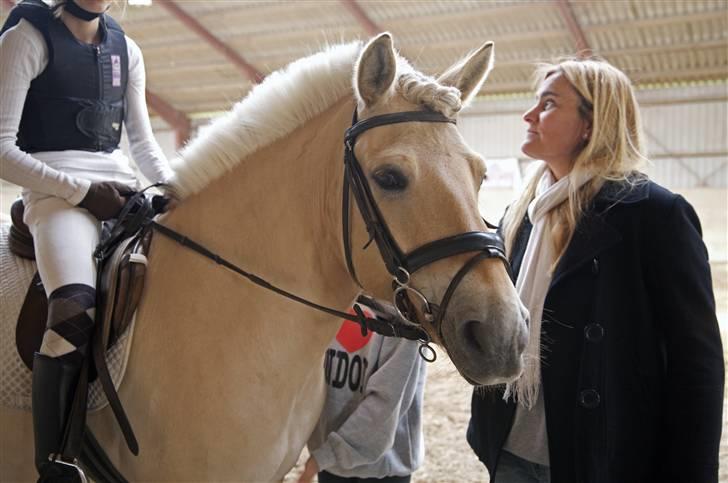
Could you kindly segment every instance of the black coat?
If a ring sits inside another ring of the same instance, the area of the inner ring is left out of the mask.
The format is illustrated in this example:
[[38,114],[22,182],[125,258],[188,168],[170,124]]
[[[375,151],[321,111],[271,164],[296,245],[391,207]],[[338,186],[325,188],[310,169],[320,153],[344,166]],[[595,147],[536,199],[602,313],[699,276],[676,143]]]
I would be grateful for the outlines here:
[[[631,189],[615,183],[607,183],[584,216],[555,271],[545,300],[541,341],[548,349],[542,352],[542,389],[544,393],[552,482],[557,483],[582,482],[636,483],[663,482],[717,482],[719,441],[721,436],[724,377],[723,353],[717,321],[707,251],[701,237],[700,222],[691,205],[681,197],[649,181]],[[497,483],[497,461],[514,419],[515,404],[502,401],[503,389],[473,393],[472,413],[467,435],[468,441]],[[518,272],[531,229],[529,220],[524,220],[512,254],[513,269]]]

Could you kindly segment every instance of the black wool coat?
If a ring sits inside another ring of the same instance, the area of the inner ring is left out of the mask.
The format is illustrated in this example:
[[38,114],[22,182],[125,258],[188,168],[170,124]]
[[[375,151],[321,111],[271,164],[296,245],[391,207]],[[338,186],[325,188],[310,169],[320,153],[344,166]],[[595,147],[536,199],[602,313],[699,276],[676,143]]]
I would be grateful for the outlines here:
[[[717,482],[719,441],[721,435],[724,380],[723,353],[716,316],[707,251],[703,242],[699,220],[689,202],[650,181],[632,187],[614,182],[605,184],[580,222],[566,251],[557,265],[545,300],[542,328],[542,375],[552,483],[586,482],[590,483]],[[497,483],[499,454],[512,425],[516,405],[502,401],[503,388],[473,391],[471,420],[466,434],[469,443]],[[511,255],[514,271],[518,273],[530,232],[530,222],[525,219]]]

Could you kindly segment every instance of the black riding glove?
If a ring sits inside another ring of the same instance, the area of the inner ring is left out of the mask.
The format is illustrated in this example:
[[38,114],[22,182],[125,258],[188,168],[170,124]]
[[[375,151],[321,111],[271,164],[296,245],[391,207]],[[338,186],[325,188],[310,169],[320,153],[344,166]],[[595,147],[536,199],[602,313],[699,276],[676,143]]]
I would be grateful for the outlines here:
[[100,221],[104,221],[110,219],[115,218],[124,206],[126,202],[126,197],[132,195],[136,192],[127,185],[117,182],[92,182],[86,195],[78,206],[87,210]]

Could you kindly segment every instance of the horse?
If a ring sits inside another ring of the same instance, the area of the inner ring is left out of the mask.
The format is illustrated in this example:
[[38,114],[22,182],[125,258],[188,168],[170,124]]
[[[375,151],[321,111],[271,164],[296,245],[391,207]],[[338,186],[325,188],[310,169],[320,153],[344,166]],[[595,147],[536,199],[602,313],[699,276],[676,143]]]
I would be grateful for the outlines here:
[[[418,72],[394,50],[392,37],[386,32],[369,41],[332,46],[268,76],[227,114],[204,127],[175,160],[173,190],[180,201],[158,221],[274,284],[314,302],[344,311],[363,292],[382,300],[392,299],[393,280],[359,210],[342,210],[344,137],[355,110],[359,121],[408,111],[451,119],[477,94],[492,67],[493,44],[489,41],[435,79]],[[87,422],[113,462],[129,481],[280,481],[294,465],[320,414],[324,396],[323,360],[325,348],[339,328],[342,319],[312,309],[257,286],[157,232],[151,244],[145,292],[137,312],[131,352],[119,395],[137,435],[141,454],[134,456],[127,450],[108,407],[90,414]],[[372,196],[392,238],[405,254],[431,242],[487,230],[478,210],[477,195],[486,170],[483,159],[466,145],[453,123],[414,121],[375,126],[360,134],[353,149]],[[406,277],[407,288],[429,301],[441,301],[457,275],[457,287],[448,294],[449,306],[436,328],[417,302],[412,304],[425,329],[447,352],[464,379],[478,386],[513,381],[522,371],[528,316],[516,293],[504,263],[498,257],[473,259],[467,248],[449,256],[436,259]],[[28,411],[0,407],[0,474],[4,481],[33,480],[32,422]],[[349,235],[342,233],[342,211],[349,217]],[[343,245],[349,237],[350,254]]]

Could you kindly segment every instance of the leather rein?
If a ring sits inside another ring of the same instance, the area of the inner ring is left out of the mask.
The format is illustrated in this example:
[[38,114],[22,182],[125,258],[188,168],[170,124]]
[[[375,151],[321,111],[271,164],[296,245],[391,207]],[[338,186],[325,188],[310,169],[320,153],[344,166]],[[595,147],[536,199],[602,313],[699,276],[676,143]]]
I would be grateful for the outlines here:
[[[500,258],[509,268],[502,239],[497,233],[477,231],[464,233],[430,242],[405,255],[394,239],[374,199],[368,182],[361,166],[353,152],[357,137],[367,130],[384,125],[407,122],[442,122],[455,124],[455,120],[436,112],[428,111],[414,111],[380,115],[358,121],[355,110],[352,125],[345,133],[344,175],[342,203],[342,225],[344,250],[348,271],[361,288],[354,267],[351,248],[350,193],[352,193],[366,226],[370,239],[364,248],[375,241],[387,269],[393,278],[393,302],[398,316],[386,319],[366,317],[359,305],[354,305],[354,315],[318,304],[276,286],[258,276],[247,271],[178,232],[151,219],[150,224],[154,230],[224,267],[246,278],[253,283],[289,299],[328,314],[358,323],[364,336],[368,330],[387,336],[400,337],[421,342],[420,353],[425,360],[434,361],[437,356],[430,345],[431,337],[419,322],[408,295],[416,297],[422,304],[422,311],[428,321],[440,332],[441,322],[450,299],[461,280],[480,261],[487,258]],[[422,267],[441,259],[472,251],[477,252],[453,277],[440,306],[432,303],[419,291],[410,285],[410,275]]]
[[[320,305],[282,289],[247,271],[178,232],[157,222],[152,218],[163,209],[163,203],[158,207],[149,207],[143,190],[132,196],[119,219],[124,221],[98,246],[94,255],[99,261],[110,254],[111,239],[118,240],[148,226],[179,244],[246,278],[253,283],[289,299],[333,316],[358,323],[364,337],[369,329],[385,336],[400,337],[420,342],[419,354],[430,363],[437,358],[429,334],[417,320],[417,312],[411,302],[413,296],[422,303],[420,310],[442,339],[441,323],[447,307],[459,283],[480,261],[489,258],[501,259],[510,273],[510,266],[506,257],[503,241],[498,233],[479,231],[468,232],[436,240],[419,247],[408,254],[404,254],[394,239],[375,201],[363,169],[353,153],[357,137],[367,130],[380,126],[406,122],[430,122],[455,123],[455,120],[436,112],[426,111],[401,112],[376,116],[357,122],[357,114],[355,110],[352,126],[346,131],[344,141],[345,146],[342,212],[343,243],[348,272],[361,288],[352,260],[350,210],[350,192],[354,198],[364,221],[370,238],[363,250],[375,241],[385,265],[393,280],[393,301],[397,314],[386,319],[366,317],[359,305],[354,304],[354,315]],[[477,252],[458,271],[451,281],[439,306],[431,302],[418,290],[410,285],[410,275],[434,261],[468,252]],[[111,462],[95,438],[90,428],[86,427],[81,459],[92,472],[106,481],[123,483],[127,481]],[[138,454],[138,444],[112,384],[104,384],[104,390],[112,404],[112,408],[130,449],[134,454]],[[388,311],[375,300],[364,296],[364,303],[378,311]],[[97,365],[104,367],[103,358],[96,355]],[[94,347],[94,353],[104,354],[100,347]],[[494,227],[484,220],[489,229]]]

